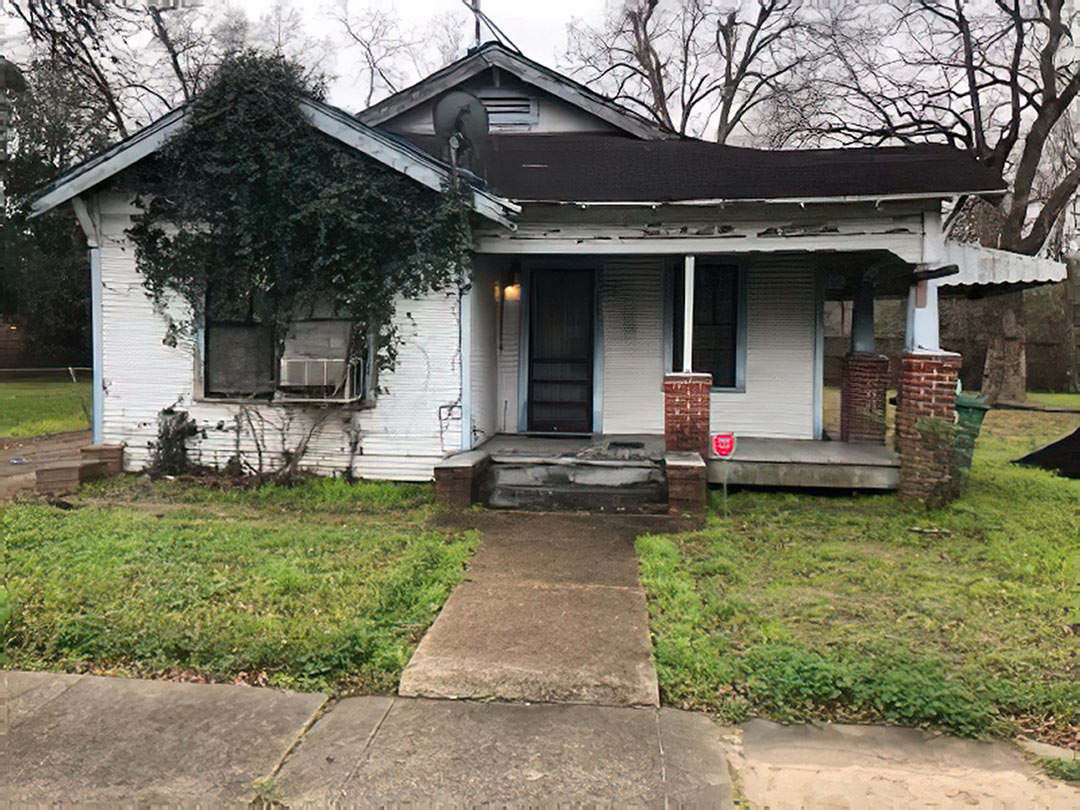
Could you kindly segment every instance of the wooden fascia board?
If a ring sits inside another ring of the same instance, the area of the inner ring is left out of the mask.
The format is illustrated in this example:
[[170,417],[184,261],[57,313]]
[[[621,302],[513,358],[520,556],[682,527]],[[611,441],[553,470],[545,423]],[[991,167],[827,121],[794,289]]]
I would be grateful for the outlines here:
[[483,53],[477,53],[427,77],[414,85],[358,113],[355,117],[367,126],[375,127],[426,101],[434,98],[457,84],[467,80],[491,67],[491,63],[486,60]]
[[[76,198],[159,149],[182,128],[187,113],[181,108],[170,113],[129,138],[55,180],[31,203],[32,216],[39,216],[68,201]],[[305,116],[316,129],[435,190],[441,190],[443,182],[448,175],[448,169],[436,161],[350,118],[342,111],[302,98],[300,105]],[[511,229],[515,227],[508,215],[520,212],[520,206],[480,190],[473,190],[473,207],[478,213]]]
[[[436,191],[440,191],[449,174],[447,167],[419,151],[405,146],[379,131],[361,123],[339,110],[307,100],[302,100],[301,108],[312,125],[321,132],[361,152]],[[508,215],[520,212],[521,208],[512,202],[478,189],[473,189],[473,207],[476,212],[513,230],[517,227]]]
[[623,109],[613,102],[579,87],[555,73],[536,67],[506,51],[493,49],[479,52],[435,74],[358,114],[357,118],[369,126],[379,126],[418,105],[431,100],[455,86],[492,67],[504,70],[550,94],[584,110],[619,129],[646,140],[661,140],[673,136],[631,111]]
[[520,78],[561,99],[581,108],[612,125],[646,140],[661,140],[674,137],[632,112],[621,108],[616,103],[598,96],[593,99],[592,94],[569,83],[557,75],[516,59],[511,54],[496,50],[491,53],[492,64],[516,75]]
[[129,138],[115,145],[98,156],[76,167],[50,183],[31,205],[31,217],[39,216],[75,198],[156,151],[180,129],[186,117],[185,109],[181,108],[169,113]]

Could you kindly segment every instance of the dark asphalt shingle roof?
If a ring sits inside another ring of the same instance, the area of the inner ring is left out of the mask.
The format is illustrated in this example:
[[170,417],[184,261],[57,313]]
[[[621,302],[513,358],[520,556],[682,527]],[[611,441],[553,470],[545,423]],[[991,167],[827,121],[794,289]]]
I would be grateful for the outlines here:
[[[1006,189],[1002,177],[959,150],[939,145],[815,150],[759,150],[727,146],[698,140],[643,141],[627,137],[590,134],[580,135],[512,135],[491,135],[473,168],[495,193],[518,200],[571,201],[664,201],[714,199],[776,199],[914,194],[986,192]],[[418,146],[440,158],[441,143],[433,136],[408,136]]]

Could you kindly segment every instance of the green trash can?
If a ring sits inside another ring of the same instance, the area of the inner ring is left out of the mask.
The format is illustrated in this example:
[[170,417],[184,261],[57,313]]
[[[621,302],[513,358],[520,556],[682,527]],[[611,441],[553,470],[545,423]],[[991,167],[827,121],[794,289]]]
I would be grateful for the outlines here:
[[969,470],[971,466],[976,442],[985,415],[990,407],[981,397],[961,392],[956,397],[955,408],[957,416],[955,439],[955,448],[958,458],[958,467],[963,470]]

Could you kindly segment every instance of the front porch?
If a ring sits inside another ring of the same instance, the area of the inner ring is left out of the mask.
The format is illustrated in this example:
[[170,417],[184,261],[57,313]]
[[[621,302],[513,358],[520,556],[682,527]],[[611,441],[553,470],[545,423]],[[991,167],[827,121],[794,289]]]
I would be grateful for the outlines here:
[[[932,454],[901,453],[913,447],[918,419],[951,415],[954,358],[937,344],[937,279],[949,270],[926,261],[941,232],[934,215],[911,212],[892,236],[903,233],[905,244],[821,248],[817,231],[801,243],[754,250],[732,241],[728,250],[675,253],[638,243],[641,252],[590,250],[545,253],[505,244],[477,255],[472,282],[462,306],[462,454],[448,458],[436,470],[436,481],[456,479],[456,500],[504,507],[650,509],[704,506],[705,484],[888,491],[925,490],[936,485]],[[874,350],[874,298],[908,298],[907,353],[898,386],[912,412],[896,419],[896,442],[887,427],[888,362]],[[851,340],[837,412],[829,415],[824,384],[825,301],[854,300]],[[717,459],[709,440],[714,434],[733,434],[738,447],[729,461]]]
[[[665,437],[660,434],[596,434],[588,436],[541,436],[497,434],[474,449],[451,456],[436,467],[436,479],[458,476],[460,500],[502,508],[555,509],[565,508],[626,512],[665,512],[673,503],[673,476],[677,479],[674,488],[695,470],[687,467],[686,454],[665,451]],[[742,438],[733,460],[710,459],[698,472],[710,483],[749,486],[826,488],[853,490],[895,490],[899,484],[899,456],[886,446],[834,441],[762,438]]]

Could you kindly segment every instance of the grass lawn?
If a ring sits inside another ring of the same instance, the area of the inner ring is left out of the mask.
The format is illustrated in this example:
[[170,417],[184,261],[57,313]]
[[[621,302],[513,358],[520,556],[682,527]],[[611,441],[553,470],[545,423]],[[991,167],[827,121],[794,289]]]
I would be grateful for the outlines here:
[[18,381],[0,381],[0,437],[12,437],[23,438],[62,432],[88,429],[91,404],[91,385],[87,382],[79,382],[48,380],[22,380]]
[[318,480],[287,488],[268,486],[254,491],[217,491],[185,482],[150,483],[127,477],[85,489],[72,510],[25,502],[0,512],[9,617],[3,631],[7,667],[102,672],[251,682],[305,690],[392,691],[416,644],[463,573],[476,544],[472,534],[432,528],[431,487]]
[[1080,393],[1028,393],[1028,401],[1035,404],[1051,407],[1075,409],[1080,410]]
[[1080,482],[1009,465],[1008,461],[1080,425],[1076,415],[1001,410],[988,414],[966,496],[948,507],[933,512],[898,502],[892,495],[834,496],[743,491],[731,495],[729,518],[721,517],[718,498],[703,532],[638,538],[643,582],[648,592],[657,666],[664,699],[670,704],[711,710],[729,722],[757,714],[783,721],[838,719],[936,727],[974,736],[1023,730],[1039,738],[1080,748]]

